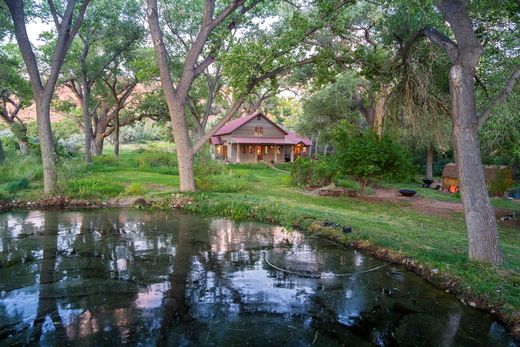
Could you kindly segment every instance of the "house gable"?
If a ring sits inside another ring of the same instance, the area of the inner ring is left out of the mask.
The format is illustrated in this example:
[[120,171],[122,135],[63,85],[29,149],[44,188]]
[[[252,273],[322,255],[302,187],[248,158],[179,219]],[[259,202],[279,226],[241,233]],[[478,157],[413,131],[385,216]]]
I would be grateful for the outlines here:
[[221,128],[215,135],[224,135],[244,137],[254,137],[283,138],[288,134],[285,131],[270,120],[261,113],[257,113],[246,117],[240,118],[230,122]]

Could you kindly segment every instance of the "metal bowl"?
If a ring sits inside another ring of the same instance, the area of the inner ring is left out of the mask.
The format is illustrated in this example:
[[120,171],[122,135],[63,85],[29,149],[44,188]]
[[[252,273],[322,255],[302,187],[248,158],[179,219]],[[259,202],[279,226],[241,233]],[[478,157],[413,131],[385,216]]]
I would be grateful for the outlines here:
[[400,189],[399,192],[401,195],[408,197],[410,197],[416,194],[417,192],[418,191],[407,189]]

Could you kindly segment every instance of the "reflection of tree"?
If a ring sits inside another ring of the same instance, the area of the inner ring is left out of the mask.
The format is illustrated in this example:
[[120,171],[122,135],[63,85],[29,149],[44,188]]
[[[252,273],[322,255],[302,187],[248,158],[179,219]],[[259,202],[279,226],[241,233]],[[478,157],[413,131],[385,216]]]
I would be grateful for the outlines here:
[[43,258],[41,263],[40,278],[40,287],[37,312],[31,336],[31,340],[41,340],[43,332],[43,326],[48,316],[56,329],[63,329],[63,327],[55,298],[53,287],[55,280],[55,272],[58,244],[58,213],[47,211],[43,212],[44,224],[43,239],[42,237]]
[[186,303],[186,286],[192,263],[192,256],[196,254],[198,250],[192,239],[193,235],[191,232],[195,232],[196,228],[190,228],[191,224],[187,216],[180,215],[178,221],[176,251],[173,266],[173,272],[170,276],[170,289],[166,292],[163,304],[164,316],[162,322],[158,341],[158,345],[166,345],[168,333],[175,321],[186,322],[192,319],[191,318],[188,305]]

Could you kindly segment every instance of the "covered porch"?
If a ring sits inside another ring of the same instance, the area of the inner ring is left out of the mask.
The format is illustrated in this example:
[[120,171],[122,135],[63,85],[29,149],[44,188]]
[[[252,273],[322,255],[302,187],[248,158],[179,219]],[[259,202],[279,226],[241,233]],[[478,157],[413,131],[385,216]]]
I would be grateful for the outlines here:
[[234,142],[228,143],[224,142],[213,146],[212,157],[215,159],[222,159],[232,163],[245,163],[268,162],[276,163],[293,162],[298,156],[307,156],[309,152],[307,146],[300,144],[277,144],[255,143],[244,143]]

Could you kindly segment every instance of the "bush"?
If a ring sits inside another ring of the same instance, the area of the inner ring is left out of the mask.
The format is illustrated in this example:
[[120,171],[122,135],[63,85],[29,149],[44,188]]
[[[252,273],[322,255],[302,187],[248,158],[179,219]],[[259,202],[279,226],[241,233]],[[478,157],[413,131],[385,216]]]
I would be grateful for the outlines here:
[[199,155],[195,158],[194,167],[194,172],[196,176],[220,175],[224,173],[227,165],[220,161],[212,160],[207,156],[203,155]]
[[37,155],[32,155],[22,156],[17,153],[10,153],[8,156],[4,165],[0,165],[0,183],[5,183],[18,180],[24,178],[29,181],[40,180],[43,176],[43,172],[41,164],[41,158]]
[[1,186],[1,190],[3,191],[11,194],[24,189],[28,188],[29,184],[29,180],[26,178],[21,178],[21,179],[13,181],[6,183]]
[[161,133],[163,126],[155,122],[138,122],[131,126],[121,127],[120,139],[121,143],[125,144],[134,143],[145,143],[150,141],[154,141],[163,140]]
[[322,157],[318,160],[308,159],[300,157],[294,161],[291,176],[291,181],[293,185],[302,186],[325,186],[331,184],[337,175],[338,173],[337,167],[333,161],[328,157]]
[[125,191],[125,187],[119,183],[109,182],[95,178],[81,178],[77,179],[73,179],[68,181],[64,190],[64,193],[68,196],[73,198],[88,199],[101,199],[105,197],[114,197]]
[[506,170],[497,170],[495,178],[489,185],[489,191],[491,195],[496,196],[504,196],[507,191],[513,186],[513,182],[511,178],[511,171],[507,172]]
[[409,152],[395,142],[390,138],[386,136],[379,138],[378,135],[370,131],[360,131],[349,124],[345,123],[341,123],[336,129],[334,134],[335,148],[334,158],[343,174],[354,176],[360,181],[360,192],[363,193],[369,178],[383,178],[389,180],[406,180],[411,178],[415,172]]
[[144,170],[152,168],[162,168],[161,173],[178,174],[177,166],[177,162],[176,155],[172,153],[164,152],[156,151],[158,152],[152,152],[144,151],[146,152],[139,153],[136,157],[137,166],[138,166],[140,170]]
[[108,166],[115,167],[120,166],[120,162],[112,155],[102,155],[98,156],[95,156],[92,158],[95,165],[104,166]]
[[145,189],[140,183],[134,182],[133,181],[126,189],[126,194],[131,195],[140,195],[144,193]]
[[248,188],[249,184],[244,178],[240,178],[236,176],[232,175],[225,175],[209,176],[196,177],[195,182],[197,189],[203,192],[214,192],[229,193],[238,192]]

